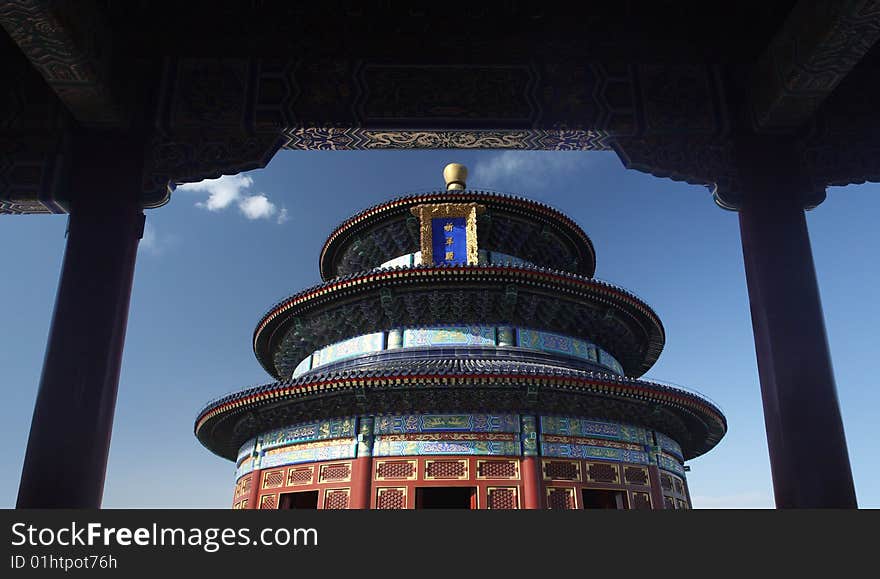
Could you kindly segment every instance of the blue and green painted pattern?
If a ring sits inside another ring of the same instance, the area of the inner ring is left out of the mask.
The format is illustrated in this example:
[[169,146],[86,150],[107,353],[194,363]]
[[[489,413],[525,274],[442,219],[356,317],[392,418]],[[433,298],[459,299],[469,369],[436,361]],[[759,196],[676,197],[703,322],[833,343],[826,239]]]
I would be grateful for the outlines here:
[[[575,357],[604,366],[611,371],[623,376],[623,368],[615,358],[596,345],[586,341],[554,333],[508,327],[447,325],[416,328],[397,328],[393,331],[403,333],[399,344],[384,332],[377,332],[358,336],[326,346],[300,361],[291,375],[295,378],[309,371],[342,360],[399,347],[490,346],[514,346]],[[506,336],[504,332],[515,332],[516,338]]]
[[406,328],[403,333],[403,347],[427,347],[451,345],[474,345],[491,346],[496,344],[496,332],[494,326],[454,326],[450,325],[430,328]]
[[658,446],[665,452],[672,455],[680,460],[683,460],[683,453],[681,447],[676,441],[660,432],[655,431],[655,436]]
[[447,441],[409,441],[385,440],[380,436],[375,439],[373,450],[373,456],[400,456],[423,455],[491,455],[514,456],[520,455],[520,444],[518,440],[508,441],[465,440]]
[[658,468],[672,472],[682,477],[686,476],[685,475],[684,467],[678,460],[660,453],[657,457]]
[[364,354],[383,350],[384,346],[384,332],[374,332],[374,333],[362,335],[329,345],[313,353],[311,364],[313,368]]
[[597,362],[597,349],[595,345],[586,341],[554,333],[525,329],[517,329],[517,346],[552,353],[559,353],[587,360],[593,362]]
[[256,468],[267,468],[307,462],[352,458],[356,457],[356,439],[349,439],[332,445],[324,445],[316,447],[307,445],[295,445],[270,453],[265,453],[260,457],[260,461]]
[[374,423],[374,435],[388,434],[421,433],[434,432],[519,432],[520,427],[519,415],[457,414],[430,414],[428,415],[414,415],[380,416],[376,417]]
[[522,452],[523,456],[538,456],[537,424],[536,417],[529,415],[523,415],[521,418],[521,438]]
[[649,456],[647,452],[613,448],[564,443],[541,443],[542,456],[584,459],[597,459],[642,464],[649,464]]
[[257,467],[253,466],[258,463],[258,458],[252,457],[246,457],[243,461],[238,464],[235,470],[235,478],[236,480],[242,476],[253,471]]
[[353,438],[356,434],[354,417],[343,418],[305,423],[271,431],[260,435],[257,439],[262,449],[270,449],[275,447],[306,442],[339,438]]
[[604,366],[612,370],[616,373],[620,375],[624,375],[624,371],[622,366],[617,359],[607,352],[603,350],[599,349],[599,361],[600,365]]
[[243,444],[238,453],[236,461],[236,464],[239,464],[246,458],[253,455],[256,445],[257,439],[256,437],[249,440]]
[[358,419],[358,430],[357,453],[357,457],[368,457],[372,455],[374,438],[373,434],[374,424],[374,418],[370,416],[363,416]]
[[357,443],[356,432],[356,419],[352,417],[342,418],[294,425],[265,433],[249,440],[241,447],[236,464],[236,478],[253,470],[302,462],[329,460],[354,457]]
[[540,416],[541,433],[568,436],[593,437],[643,444],[647,443],[646,430],[640,427],[609,422],[569,417]]
[[[463,455],[536,456],[605,460],[649,465],[655,459],[660,468],[685,477],[680,446],[672,438],[656,432],[657,446],[644,451],[565,442],[544,442],[543,435],[597,438],[647,445],[646,430],[637,426],[573,417],[519,415],[515,414],[412,414],[407,415],[351,417],[300,424],[268,432],[247,441],[240,449],[236,463],[236,478],[254,470],[307,462],[352,458],[359,456]],[[432,434],[449,433],[446,440],[430,440]],[[410,440],[401,435],[420,435],[421,440]]]

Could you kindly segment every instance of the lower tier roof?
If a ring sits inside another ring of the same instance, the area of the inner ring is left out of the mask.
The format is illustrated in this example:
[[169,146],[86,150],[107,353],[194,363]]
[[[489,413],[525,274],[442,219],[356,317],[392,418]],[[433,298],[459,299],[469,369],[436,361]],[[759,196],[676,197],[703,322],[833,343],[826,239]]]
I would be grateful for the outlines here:
[[271,383],[246,389],[223,397],[207,405],[197,416],[194,432],[202,444],[217,455],[234,461],[241,444],[262,432],[303,421],[352,415],[430,412],[513,412],[550,415],[571,415],[628,422],[661,431],[680,443],[686,460],[701,455],[715,446],[727,431],[726,419],[719,408],[700,395],[667,385],[592,371],[513,360],[444,359],[440,360],[402,360],[393,366],[361,367],[306,374],[298,379]]

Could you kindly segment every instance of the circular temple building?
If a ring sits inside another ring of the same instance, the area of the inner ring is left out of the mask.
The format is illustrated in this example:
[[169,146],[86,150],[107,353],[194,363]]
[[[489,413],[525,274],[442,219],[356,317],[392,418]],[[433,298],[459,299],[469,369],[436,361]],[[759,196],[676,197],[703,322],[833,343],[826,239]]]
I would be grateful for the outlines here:
[[296,294],[273,306],[257,325],[252,339],[255,356],[275,381],[228,395],[208,404],[197,416],[194,434],[211,452],[236,463],[233,508],[404,509],[435,508],[494,509],[686,509],[691,507],[684,462],[711,450],[727,431],[725,417],[713,403],[692,392],[638,378],[656,362],[665,342],[663,323],[647,304],[624,289],[593,278],[596,256],[591,241],[576,223],[552,208],[527,199],[466,189],[466,168],[453,163],[444,169],[447,190],[404,197],[362,211],[334,229],[319,256],[323,283]]

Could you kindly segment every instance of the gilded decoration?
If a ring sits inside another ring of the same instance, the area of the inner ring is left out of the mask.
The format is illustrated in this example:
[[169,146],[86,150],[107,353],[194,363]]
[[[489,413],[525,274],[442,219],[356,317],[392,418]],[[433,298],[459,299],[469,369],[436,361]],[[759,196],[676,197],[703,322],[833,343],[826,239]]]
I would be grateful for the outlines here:
[[477,460],[476,467],[476,477],[478,480],[485,479],[505,479],[520,480],[519,460]]
[[308,485],[313,483],[314,471],[313,466],[308,466],[306,467],[302,467],[292,468],[288,470],[287,486]]
[[487,509],[505,509],[507,510],[520,509],[518,487],[487,487]]
[[430,266],[435,264],[433,248],[433,219],[450,218],[465,218],[467,265],[478,265],[479,261],[477,237],[477,216],[485,211],[485,206],[474,203],[459,204],[447,203],[439,204],[421,205],[411,208],[411,212],[420,220],[420,239],[422,259],[422,264]]
[[469,460],[425,460],[424,480],[469,480]]
[[407,509],[407,487],[383,487],[376,489],[376,509]]
[[594,129],[460,130],[376,130],[353,127],[286,127],[282,129],[285,140],[284,148],[299,150],[358,150],[381,149],[505,149],[538,150],[611,150],[612,140],[606,131]]
[[387,460],[385,461],[376,461],[374,478],[376,481],[387,480],[416,480],[418,477],[418,462],[415,460]]

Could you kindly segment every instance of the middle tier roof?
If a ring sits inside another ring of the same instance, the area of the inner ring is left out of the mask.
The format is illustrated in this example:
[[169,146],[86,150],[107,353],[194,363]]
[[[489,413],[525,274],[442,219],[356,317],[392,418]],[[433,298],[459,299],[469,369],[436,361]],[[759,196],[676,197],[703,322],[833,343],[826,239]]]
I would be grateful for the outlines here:
[[298,363],[318,348],[366,333],[395,328],[449,324],[468,325],[508,325],[558,333],[598,344],[617,358],[627,376],[639,377],[656,362],[665,343],[664,329],[658,316],[647,304],[629,292],[606,282],[569,273],[528,266],[477,266],[431,267],[421,266],[378,270],[341,277],[307,289],[276,304],[258,323],[253,342],[255,354],[266,371],[277,379],[289,378]]

